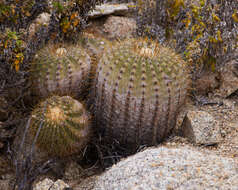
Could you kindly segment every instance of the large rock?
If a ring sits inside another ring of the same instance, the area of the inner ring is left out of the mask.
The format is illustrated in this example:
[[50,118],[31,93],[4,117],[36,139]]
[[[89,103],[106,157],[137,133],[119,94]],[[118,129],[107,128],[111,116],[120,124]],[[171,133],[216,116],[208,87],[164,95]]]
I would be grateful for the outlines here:
[[89,25],[84,31],[84,33],[89,34],[89,33],[94,35],[94,37],[110,40],[120,39],[131,38],[135,32],[136,28],[136,23],[135,19],[126,17],[116,16],[108,16],[108,17],[101,19],[99,19],[91,20]]
[[10,180],[0,180],[0,190],[11,190],[10,185],[9,187]]
[[66,165],[64,175],[64,179],[69,180],[74,180],[79,179],[82,174],[83,170],[83,169],[79,164],[74,161],[69,161]]
[[123,39],[127,37],[132,37],[132,36],[136,29],[136,22],[134,19],[125,17],[113,16],[109,16],[111,17],[108,17],[103,26],[102,30],[107,37],[107,38],[112,39]]
[[207,145],[219,143],[221,139],[220,129],[218,123],[213,117],[213,116],[208,113],[204,111],[188,111],[188,112],[183,122],[181,129],[182,136],[183,136],[187,138],[193,143],[198,144],[202,144]]
[[146,190],[158,189],[163,190],[172,189],[181,190],[188,189],[186,190],[199,189],[223,189],[238,190],[238,161],[231,158],[221,157],[211,153],[200,152],[192,148],[186,147],[174,148],[160,147],[156,148],[148,149],[124,160],[115,165],[103,174],[97,177],[94,186],[93,190]]
[[228,97],[229,96],[235,92],[238,91],[238,62],[237,60],[233,60],[229,62],[224,66],[224,67],[221,72],[221,85],[219,89],[218,94],[219,94],[224,98]]
[[65,182],[61,180],[56,180],[58,181],[54,182],[50,179],[46,178],[45,179],[37,183],[33,189],[34,190],[50,190],[48,189],[53,190],[64,190],[65,188],[69,188],[69,185],[65,183]]
[[98,5],[94,10],[90,12],[88,16],[90,17],[88,18],[94,18],[110,15],[125,15],[129,12],[129,8],[127,4],[101,4],[103,5]]
[[213,72],[208,70],[204,70],[206,71],[203,71],[200,77],[196,80],[195,85],[194,87],[197,95],[208,95],[208,93],[212,93],[213,91],[219,87],[220,83],[220,74],[217,72]]

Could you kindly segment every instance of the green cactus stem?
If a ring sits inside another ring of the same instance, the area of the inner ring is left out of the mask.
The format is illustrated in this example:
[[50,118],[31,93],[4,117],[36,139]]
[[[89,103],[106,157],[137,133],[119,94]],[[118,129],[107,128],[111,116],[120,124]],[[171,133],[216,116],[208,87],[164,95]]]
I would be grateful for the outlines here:
[[171,130],[175,127],[177,114],[180,106],[184,103],[190,81],[188,72],[186,68],[186,64],[179,55],[169,48],[161,46],[155,42],[144,39],[127,39],[110,47],[106,47],[103,55],[100,60],[96,74],[92,96],[94,100],[94,111],[99,131],[104,134],[104,139],[109,141],[116,140],[123,146],[137,148],[141,145],[151,145],[160,142],[170,134]]
[[49,45],[40,50],[36,55],[31,65],[31,78],[33,90],[33,95],[39,96],[43,98],[48,97],[53,94],[62,96],[66,95],[70,95],[72,97],[77,98],[86,93],[88,87],[89,79],[89,75],[91,67],[91,61],[89,56],[84,49],[79,45],[67,44],[61,45],[49,44]]
[[[80,152],[87,144],[91,135],[90,118],[83,105],[79,102],[68,96],[58,97],[60,96],[52,96],[39,104],[32,112],[32,117],[30,125],[30,133],[34,140],[36,136],[39,129],[38,137],[36,139],[36,145],[50,156],[55,156],[62,157],[70,155],[76,153]],[[41,127],[39,131],[40,125]]]

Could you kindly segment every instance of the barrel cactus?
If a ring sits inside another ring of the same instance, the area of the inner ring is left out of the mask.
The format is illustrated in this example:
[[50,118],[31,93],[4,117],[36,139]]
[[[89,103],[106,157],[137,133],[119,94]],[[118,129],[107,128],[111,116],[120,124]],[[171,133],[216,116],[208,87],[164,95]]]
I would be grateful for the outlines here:
[[68,96],[58,97],[60,96],[52,96],[39,104],[32,112],[30,125],[29,130],[29,134],[31,135],[32,139],[36,139],[36,144],[39,148],[50,156],[54,156],[63,157],[76,153],[80,152],[87,144],[91,134],[90,119],[89,115],[86,111],[83,105],[79,102]]
[[186,64],[179,55],[169,48],[161,46],[155,42],[144,39],[128,39],[110,47],[106,47],[104,53],[100,59],[95,79],[92,96],[94,99],[94,110],[96,121],[100,133],[104,135],[104,140],[115,140],[123,146],[130,147],[134,149],[141,145],[151,145],[160,142],[167,137],[176,124],[176,117],[180,107],[184,102],[190,82],[189,75]]
[[31,65],[31,78],[33,90],[33,95],[38,96],[44,98],[48,97],[53,94],[64,96],[65,95],[69,95],[73,97],[77,98],[84,94],[88,88],[88,83],[89,75],[91,67],[90,58],[84,49],[84,48],[79,45],[71,44],[66,44],[62,45],[58,44],[49,44],[38,52],[35,57]]

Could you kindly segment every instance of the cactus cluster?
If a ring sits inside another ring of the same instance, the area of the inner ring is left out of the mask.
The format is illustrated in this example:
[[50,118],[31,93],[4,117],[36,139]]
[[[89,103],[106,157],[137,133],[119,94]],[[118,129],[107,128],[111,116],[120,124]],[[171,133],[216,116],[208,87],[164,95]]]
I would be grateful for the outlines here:
[[32,117],[29,130],[33,137],[37,137],[36,136],[38,132],[38,136],[36,140],[36,145],[50,156],[55,156],[64,157],[76,153],[80,152],[87,144],[91,134],[90,121],[89,115],[82,104],[76,100],[68,96],[52,96],[39,104],[32,112],[31,118]]
[[184,61],[172,50],[149,40],[143,39],[132,39],[120,42],[110,47],[106,47],[102,58],[100,59],[95,79],[93,97],[95,101],[95,115],[97,123],[99,123],[99,130],[105,135],[105,139],[116,140],[127,147],[136,148],[141,145],[149,145],[161,142],[164,138],[168,136],[171,131],[175,126],[177,113],[179,108],[184,102],[189,84],[189,75]]
[[78,98],[83,95],[88,87],[88,82],[91,66],[91,61],[89,56],[83,48],[79,45],[67,44],[61,45],[53,44],[49,44],[38,52],[37,52],[33,61],[31,64],[31,78],[33,90],[33,94],[44,98],[48,97],[53,94],[62,95],[69,95],[75,98]]

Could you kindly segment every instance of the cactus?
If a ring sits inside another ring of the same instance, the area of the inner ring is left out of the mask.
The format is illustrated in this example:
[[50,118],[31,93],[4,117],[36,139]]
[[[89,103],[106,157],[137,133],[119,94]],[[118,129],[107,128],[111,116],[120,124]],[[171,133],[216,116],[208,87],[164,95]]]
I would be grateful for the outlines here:
[[91,67],[91,61],[89,56],[83,48],[79,45],[58,45],[50,44],[39,51],[36,55],[31,65],[31,78],[33,90],[33,94],[44,98],[48,97],[52,94],[62,95],[69,95],[76,98],[80,97],[81,95],[85,93],[88,87],[88,80]]
[[[35,138],[38,130],[40,131],[38,136],[36,139],[36,145],[50,156],[57,156],[62,157],[70,155],[78,152],[83,149],[86,145],[89,139],[91,132],[90,124],[89,119],[90,119],[88,114],[81,103],[68,96],[58,97],[60,96],[52,96],[39,104],[32,112],[32,117],[29,130],[32,137]],[[39,129],[40,125],[42,127]]]
[[176,117],[180,106],[184,103],[186,95],[190,82],[188,72],[186,68],[186,63],[171,49],[163,47],[152,41],[144,39],[133,39],[120,42],[110,47],[106,47],[103,55],[99,62],[94,84],[92,96],[95,100],[94,107],[95,116],[99,131],[103,134],[106,141],[114,139],[118,141],[122,146],[125,145],[129,148],[136,148],[140,145],[150,145],[158,143],[168,136],[171,131],[174,127],[176,122]]

